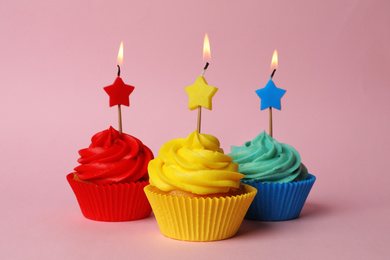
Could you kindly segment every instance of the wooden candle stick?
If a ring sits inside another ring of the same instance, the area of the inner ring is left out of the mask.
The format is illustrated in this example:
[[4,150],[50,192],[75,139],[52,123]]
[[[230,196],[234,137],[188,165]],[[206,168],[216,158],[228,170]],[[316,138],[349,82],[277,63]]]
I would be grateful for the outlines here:
[[[201,116],[202,108],[200,105],[198,108],[197,128],[197,132],[200,133],[201,133]],[[207,61],[206,64],[201,74],[202,78],[204,76],[205,72],[207,69],[209,65],[209,64]]]
[[119,130],[118,128],[119,134],[122,134],[122,122],[121,109],[121,105],[118,105],[118,124]]
[[[273,137],[273,129],[272,114],[272,108],[270,105],[269,110],[269,136]],[[276,69],[274,69],[270,77],[271,81],[276,71]]]
[[200,133],[201,133],[201,111],[202,113],[201,107],[198,107],[198,111],[197,124],[197,132]]
[[[121,106],[122,105],[118,104],[118,130],[119,134],[122,134],[122,121],[121,110]],[[120,77],[120,67],[121,66],[117,65],[118,69],[117,77]]]
[[272,120],[272,107],[269,107],[269,134],[272,138],[273,135],[273,131]]

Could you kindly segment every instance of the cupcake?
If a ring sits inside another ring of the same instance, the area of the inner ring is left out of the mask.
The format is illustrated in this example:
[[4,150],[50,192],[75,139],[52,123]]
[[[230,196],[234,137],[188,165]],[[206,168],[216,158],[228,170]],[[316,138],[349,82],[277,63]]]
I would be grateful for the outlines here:
[[245,175],[242,182],[257,188],[258,192],[245,217],[247,219],[267,221],[277,221],[293,219],[298,217],[302,209],[310,191],[316,179],[314,175],[309,174],[307,169],[301,162],[301,158],[299,154],[294,148],[287,144],[279,143],[274,139],[264,132],[261,132],[253,141],[249,141],[240,147],[234,146],[231,147],[232,152],[229,154],[239,166],[239,172]]
[[185,138],[180,138],[169,141],[161,147],[158,157],[150,161],[148,168],[151,184],[145,187],[145,192],[152,207],[159,227],[163,235],[174,239],[192,241],[209,241],[226,239],[232,237],[237,231],[256,193],[256,189],[239,181],[245,176],[237,171],[238,165],[232,162],[232,158],[224,154],[216,137],[195,131]]
[[73,172],[67,175],[67,179],[77,198],[81,211],[85,217],[92,220],[105,221],[126,221],[140,219],[148,216],[151,212],[151,207],[142,188],[149,184],[148,179],[147,165],[153,157],[151,150],[135,137],[124,133],[120,133],[110,126],[110,128],[96,134],[92,137],[90,146],[79,151],[80,157],[77,161],[81,164],[75,168]]

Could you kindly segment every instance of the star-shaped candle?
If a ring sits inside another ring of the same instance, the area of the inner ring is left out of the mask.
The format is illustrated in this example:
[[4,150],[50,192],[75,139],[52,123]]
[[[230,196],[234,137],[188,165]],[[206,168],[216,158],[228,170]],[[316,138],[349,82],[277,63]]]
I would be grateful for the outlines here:
[[[194,84],[185,88],[186,93],[188,94],[189,98],[188,108],[191,110],[198,109],[197,130],[200,134],[201,120],[201,108],[203,107],[212,110],[212,99],[215,94],[218,90],[218,88],[209,85],[204,77],[203,77],[205,72],[209,65],[207,61],[206,64],[200,76],[199,75]],[[209,35],[205,34],[203,52],[203,61],[210,59],[210,46],[208,36]]]
[[109,86],[104,87],[104,89],[109,96],[109,106],[111,107],[117,105],[118,105],[118,116],[119,132],[121,135],[122,131],[122,124],[121,109],[121,105],[130,106],[129,97],[129,95],[133,92],[134,88],[134,87],[130,85],[126,85],[123,81],[120,76],[120,65],[122,65],[123,59],[123,43],[122,41],[119,50],[117,62],[118,62],[118,72],[117,77],[113,84]]
[[218,89],[207,84],[206,79],[202,76],[198,76],[194,84],[185,88],[186,93],[188,94],[189,98],[188,108],[191,110],[202,107],[206,108],[210,110],[212,109],[212,98],[217,91]]
[[118,76],[113,84],[104,88],[104,89],[109,96],[110,97],[109,106],[111,107],[116,105],[120,106],[121,105],[129,106],[129,96],[132,92],[134,89],[134,87],[130,85],[126,85],[120,77],[119,74]]
[[260,109],[263,110],[267,108],[269,108],[269,134],[272,138],[273,133],[272,124],[272,107],[281,110],[281,99],[285,93],[287,91],[286,90],[278,88],[277,88],[272,79],[273,79],[274,73],[276,72],[278,61],[277,51],[275,50],[272,58],[271,67],[272,73],[270,79],[264,88],[256,90],[256,94],[260,97],[261,101],[261,105]]

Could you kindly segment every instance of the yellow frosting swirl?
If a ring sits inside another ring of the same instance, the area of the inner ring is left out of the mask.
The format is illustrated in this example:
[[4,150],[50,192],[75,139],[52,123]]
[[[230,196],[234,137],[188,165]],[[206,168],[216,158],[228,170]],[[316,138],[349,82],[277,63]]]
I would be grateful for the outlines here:
[[200,134],[195,131],[185,138],[174,139],[164,144],[160,149],[158,157],[150,161],[148,167],[149,177],[150,184],[158,188],[163,191],[182,190],[202,195],[217,193],[225,193],[240,187],[240,181],[245,176],[237,172],[238,168],[238,163],[232,163],[233,159],[229,156],[224,154],[220,146],[219,140],[214,136],[206,134]]

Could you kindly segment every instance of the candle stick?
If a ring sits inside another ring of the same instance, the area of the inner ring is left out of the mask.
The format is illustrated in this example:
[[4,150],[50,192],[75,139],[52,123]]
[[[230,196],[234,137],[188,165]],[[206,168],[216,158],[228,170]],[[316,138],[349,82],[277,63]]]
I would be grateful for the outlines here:
[[[122,121],[121,110],[121,106],[122,105],[118,104],[118,130],[119,134],[122,134]],[[118,69],[117,77],[120,77],[120,67],[121,66],[117,65]]]
[[[269,134],[272,138],[273,134],[273,128],[272,113],[272,107],[269,107]],[[270,79],[272,80],[273,77],[276,71],[276,70],[275,68],[271,74]]]
[[273,128],[272,111],[272,107],[277,109],[280,110],[281,108],[281,101],[280,101],[284,94],[287,91],[276,87],[272,79],[273,79],[274,75],[276,71],[277,63],[277,53],[275,49],[272,60],[271,67],[272,68],[275,66],[271,74],[270,79],[265,87],[261,89],[256,90],[256,94],[260,97],[261,101],[261,110],[264,110],[265,108],[269,108],[269,134],[272,138],[273,134]]
[[198,111],[197,124],[197,132],[200,133],[201,133],[201,114],[202,110],[201,112],[201,107],[198,107]]
[[[110,98],[109,106],[111,107],[117,105],[118,107],[118,125],[119,129],[118,130],[121,135],[122,132],[122,122],[121,109],[121,105],[130,106],[129,97],[129,95],[133,92],[134,88],[134,87],[130,85],[126,85],[121,78],[120,75],[121,74],[120,65],[117,65],[118,69],[117,77],[115,81],[112,85],[105,87],[104,88],[104,89],[109,96]],[[118,63],[121,63],[123,59],[123,42],[122,42],[119,50],[118,57]]]
[[119,131],[118,129],[119,134],[122,134],[122,122],[121,109],[121,105],[118,105],[118,125]]
[[[198,108],[197,128],[197,132],[200,133],[201,131],[201,113],[202,108],[200,105]],[[204,76],[205,72],[207,69],[209,65],[209,62],[206,62],[206,64],[202,71],[201,76]]]
[[[212,98],[218,89],[212,86],[208,85],[204,77],[203,76],[209,65],[207,61],[206,64],[201,74],[197,79],[194,84],[185,88],[186,93],[188,94],[189,98],[188,108],[191,110],[198,109],[197,128],[197,132],[200,133],[201,129],[201,121],[202,107],[206,108],[210,110],[212,109]],[[205,56],[205,52],[210,53],[210,48],[208,38],[206,33],[205,37],[204,48],[203,52]]]
[[272,107],[269,107],[269,136],[271,136],[272,138],[273,134],[273,129],[272,114]]

